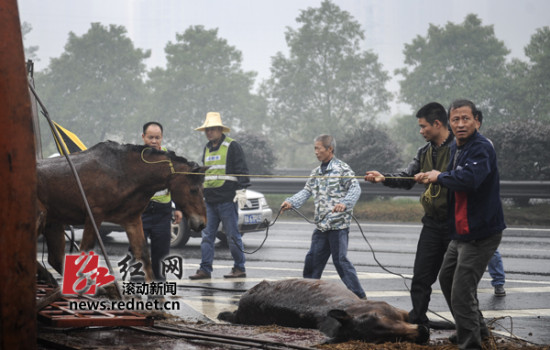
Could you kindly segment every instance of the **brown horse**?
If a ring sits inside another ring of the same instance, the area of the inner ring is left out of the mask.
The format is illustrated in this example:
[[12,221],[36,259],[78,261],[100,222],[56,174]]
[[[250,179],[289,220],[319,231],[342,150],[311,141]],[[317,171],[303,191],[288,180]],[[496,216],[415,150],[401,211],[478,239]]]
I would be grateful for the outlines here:
[[[119,224],[126,230],[131,249],[135,258],[142,261],[145,273],[146,281],[150,282],[153,277],[151,263],[143,231],[141,216],[152,196],[158,191],[168,188],[175,203],[183,212],[193,230],[202,230],[206,221],[206,211],[202,193],[205,168],[176,155],[172,152],[159,151],[148,147],[128,144],[124,145],[109,141],[98,144],[85,151],[69,155],[78,173],[96,223],[98,228],[103,220]],[[38,194],[41,222],[39,229],[44,235],[48,249],[48,263],[62,275],[65,245],[64,225],[84,225],[83,237],[80,247],[81,251],[89,251],[95,246],[95,235],[92,223],[87,211],[75,179],[67,161],[64,157],[57,157],[37,161]],[[201,174],[184,174],[188,172]]]

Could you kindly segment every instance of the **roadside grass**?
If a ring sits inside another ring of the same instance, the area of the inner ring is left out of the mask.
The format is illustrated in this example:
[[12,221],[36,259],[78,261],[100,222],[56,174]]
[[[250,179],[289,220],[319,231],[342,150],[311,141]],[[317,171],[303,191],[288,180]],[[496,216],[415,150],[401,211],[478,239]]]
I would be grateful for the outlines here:
[[[423,215],[423,209],[418,199],[410,197],[376,197],[371,200],[359,200],[354,209],[354,214],[358,220],[362,220],[376,222],[390,222],[419,223]],[[540,202],[528,206],[522,207],[516,205],[511,201],[504,201],[503,204],[505,223],[509,226],[517,226],[550,227],[550,203],[546,202]],[[291,195],[279,194],[265,194],[266,199],[273,211],[274,219],[282,202]],[[313,200],[310,198],[303,207],[298,210],[309,219],[313,221],[313,211],[314,209]],[[280,219],[285,220],[304,220],[299,215],[293,212],[286,212],[280,215]]]

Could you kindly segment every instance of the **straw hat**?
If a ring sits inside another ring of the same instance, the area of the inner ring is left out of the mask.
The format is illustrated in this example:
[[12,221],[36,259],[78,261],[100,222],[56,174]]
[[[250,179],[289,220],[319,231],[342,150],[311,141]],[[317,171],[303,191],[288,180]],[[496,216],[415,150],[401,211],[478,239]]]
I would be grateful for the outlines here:
[[207,128],[214,127],[222,127],[224,133],[230,132],[230,128],[222,124],[220,113],[216,112],[211,112],[207,113],[205,121],[204,121],[203,125],[198,128],[194,129],[197,131],[203,131]]

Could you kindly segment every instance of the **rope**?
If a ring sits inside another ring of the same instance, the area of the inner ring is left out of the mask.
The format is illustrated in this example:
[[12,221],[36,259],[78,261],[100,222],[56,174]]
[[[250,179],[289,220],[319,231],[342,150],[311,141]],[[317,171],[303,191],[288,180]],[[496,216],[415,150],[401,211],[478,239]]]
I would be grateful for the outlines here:
[[[223,176],[244,177],[267,178],[340,178],[363,179],[365,176],[335,176],[313,175],[276,175],[254,174],[226,174],[222,175],[211,175],[214,176]],[[170,164],[172,174],[195,175],[204,175],[204,173],[196,172],[179,172],[175,171],[172,161],[169,159],[160,160],[156,161],[149,161],[144,158],[144,152],[148,149],[153,149],[149,147],[147,147],[142,150],[141,155],[142,161],[147,164],[168,163]],[[414,180],[414,177],[401,177],[397,176],[393,177],[388,176],[384,176],[385,178],[390,179],[405,179]]]
[[[376,254],[374,249],[367,238],[357,218],[351,213],[351,216],[357,225],[365,242],[366,242],[370,249],[374,259],[378,266],[383,270],[390,274],[398,276],[402,278],[406,289],[410,294],[410,289],[405,280],[412,280],[412,278],[404,276],[403,274],[391,271],[387,268],[377,259]],[[237,248],[242,252],[246,254],[254,254],[262,248],[268,237],[269,227],[275,224],[279,217],[282,212],[282,209],[280,209],[275,219],[272,223],[268,224],[266,228],[266,234],[264,239],[258,248],[251,252],[247,252],[240,249],[234,237],[231,237]],[[311,220],[295,208],[289,208],[300,216],[307,222],[311,224],[317,224],[312,220]],[[428,308],[428,311],[439,317],[444,320],[452,324],[452,321],[432,310]],[[321,220],[322,221],[330,212],[327,212]]]

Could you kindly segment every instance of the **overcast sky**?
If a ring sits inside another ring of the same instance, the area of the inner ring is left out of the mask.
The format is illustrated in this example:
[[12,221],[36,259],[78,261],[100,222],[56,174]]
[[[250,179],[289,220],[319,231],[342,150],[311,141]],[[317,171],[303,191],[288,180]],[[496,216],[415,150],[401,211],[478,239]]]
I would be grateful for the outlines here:
[[[147,63],[149,67],[165,66],[164,47],[168,41],[175,42],[175,33],[182,33],[192,25],[203,25],[208,29],[219,28],[218,35],[243,53],[243,70],[258,72],[259,79],[267,79],[272,56],[279,52],[288,53],[284,35],[287,27],[298,28],[296,20],[301,10],[311,7],[320,7],[321,0],[18,0],[21,21],[30,23],[33,29],[26,39],[25,46],[39,46],[37,54],[40,60],[34,64],[38,71],[48,66],[51,57],[59,57],[63,51],[70,31],[80,36],[88,31],[92,22],[125,26],[135,46],[153,51]],[[546,0],[333,0],[335,4],[352,15],[363,27],[366,34],[365,47],[376,53],[384,67],[393,77],[393,69],[402,67],[404,58],[402,54],[405,43],[409,43],[418,35],[425,36],[430,23],[443,26],[448,22],[461,23],[467,14],[474,13],[481,18],[483,25],[494,25],[496,35],[511,51],[511,57],[525,58],[523,50],[537,28],[550,25],[550,1]],[[407,106],[393,104],[391,113],[410,112]],[[394,93],[398,90],[397,80],[393,79],[386,87]]]

